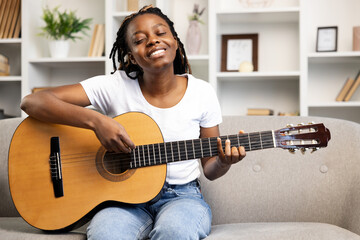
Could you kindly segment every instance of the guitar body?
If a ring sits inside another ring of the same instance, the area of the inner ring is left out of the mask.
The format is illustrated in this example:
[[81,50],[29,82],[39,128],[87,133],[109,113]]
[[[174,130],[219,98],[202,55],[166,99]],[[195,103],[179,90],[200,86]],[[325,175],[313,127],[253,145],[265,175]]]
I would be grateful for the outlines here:
[[[113,201],[132,204],[148,202],[157,196],[161,190],[166,178],[166,164],[128,170],[119,173],[109,171],[103,159],[105,151],[101,145],[93,131],[89,130],[61,125],[44,123],[29,117],[22,122],[15,132],[9,150],[9,182],[11,194],[17,210],[27,223],[42,230],[58,230],[66,228],[80,221],[91,211],[104,202]],[[136,145],[150,144],[163,142],[161,131],[155,122],[145,114],[133,112],[118,116],[114,119],[122,124]],[[49,161],[50,149],[50,138],[55,136],[59,137],[60,143],[62,180],[63,186],[63,196],[55,197]]]

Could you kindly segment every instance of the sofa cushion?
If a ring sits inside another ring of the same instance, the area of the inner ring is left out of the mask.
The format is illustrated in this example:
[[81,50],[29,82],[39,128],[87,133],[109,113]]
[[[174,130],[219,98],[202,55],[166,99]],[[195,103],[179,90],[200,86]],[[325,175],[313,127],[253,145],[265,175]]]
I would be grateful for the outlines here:
[[282,222],[280,223],[244,223],[230,224],[216,225],[212,227],[211,234],[205,239],[208,240],[260,240],[278,240],[282,239],[291,240],[315,240],[319,239],[334,240],[360,240],[360,236],[353,233],[347,230],[331,224],[304,222]]
[[86,240],[86,235],[84,230],[76,230],[72,232],[66,233],[46,233],[42,231],[32,227],[28,224],[20,217],[0,217],[0,233],[1,239],[12,240],[25,240],[23,239],[32,240],[30,239],[37,240],[60,240],[64,239],[68,240]]
[[21,118],[13,118],[11,119],[6,119],[0,120],[0,179],[0,216],[12,217],[19,216],[12,201],[10,194],[8,180],[8,151],[12,136],[15,130],[22,120]]

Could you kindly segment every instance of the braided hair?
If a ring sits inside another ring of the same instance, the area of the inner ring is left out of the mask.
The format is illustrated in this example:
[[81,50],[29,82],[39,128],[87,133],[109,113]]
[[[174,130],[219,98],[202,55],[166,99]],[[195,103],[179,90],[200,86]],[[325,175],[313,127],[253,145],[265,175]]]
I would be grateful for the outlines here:
[[[174,28],[174,24],[166,15],[162,13],[160,9],[151,5],[141,8],[139,11],[128,16],[124,19],[117,33],[116,41],[114,43],[109,58],[111,58],[113,63],[113,70],[112,74],[116,72],[117,68],[116,62],[120,62],[119,70],[124,70],[127,76],[132,79],[135,79],[143,75],[143,71],[139,65],[133,64],[130,60],[128,55],[129,49],[128,44],[126,40],[126,34],[129,23],[136,17],[140,15],[147,14],[154,14],[160,17],[166,21],[170,28],[172,34],[177,41],[179,47],[176,51],[176,55],[175,59],[173,63],[174,69],[174,74],[178,74],[191,73],[191,68],[186,55],[183,43],[180,40]],[[116,57],[116,52],[117,54],[117,60]]]

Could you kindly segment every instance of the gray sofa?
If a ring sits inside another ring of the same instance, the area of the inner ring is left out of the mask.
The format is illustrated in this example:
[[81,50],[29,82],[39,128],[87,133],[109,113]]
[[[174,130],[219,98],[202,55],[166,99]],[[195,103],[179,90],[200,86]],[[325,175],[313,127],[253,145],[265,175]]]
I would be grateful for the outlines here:
[[[225,117],[221,129],[221,135],[233,134],[242,129],[248,132],[283,128],[288,123],[306,123],[311,121],[322,122],[330,129],[332,138],[328,146],[314,153],[307,152],[304,156],[299,152],[293,154],[281,149],[272,149],[248,152],[245,159],[232,167],[224,177],[211,182],[201,177],[202,190],[213,211],[213,226],[211,234],[207,239],[214,239],[218,240],[227,239],[267,240],[292,239],[360,239],[360,125],[356,123],[335,119],[311,117]],[[86,239],[83,228],[64,234],[49,234],[33,228],[23,221],[19,216],[13,204],[10,196],[7,175],[7,159],[8,149],[12,134],[21,120],[20,118],[0,120],[0,239],[8,240],[19,239]]]

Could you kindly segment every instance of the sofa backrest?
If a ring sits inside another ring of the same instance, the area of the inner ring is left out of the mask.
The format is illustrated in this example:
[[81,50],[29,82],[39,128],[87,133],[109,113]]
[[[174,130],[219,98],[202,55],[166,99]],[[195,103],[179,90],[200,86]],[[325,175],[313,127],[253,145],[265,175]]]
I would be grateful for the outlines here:
[[308,123],[312,121],[318,123],[323,122],[331,133],[331,139],[327,148],[323,148],[316,152],[303,154],[299,152],[292,154],[285,150],[279,148],[248,152],[246,157],[239,163],[232,166],[227,174],[217,180],[210,182],[202,176],[201,180],[205,198],[212,207],[213,215],[213,224],[219,224],[243,222],[292,221],[309,221],[330,223],[345,227],[352,224],[356,231],[360,233],[360,149],[360,125],[356,123],[337,119],[310,117],[264,117],[244,116],[242,117],[224,117],[223,122],[220,127],[221,135],[234,134],[241,129],[247,132],[255,132],[265,130],[276,130],[284,127],[288,124]]

